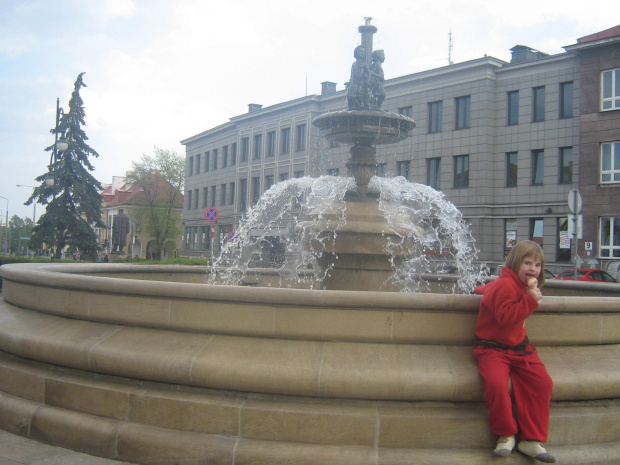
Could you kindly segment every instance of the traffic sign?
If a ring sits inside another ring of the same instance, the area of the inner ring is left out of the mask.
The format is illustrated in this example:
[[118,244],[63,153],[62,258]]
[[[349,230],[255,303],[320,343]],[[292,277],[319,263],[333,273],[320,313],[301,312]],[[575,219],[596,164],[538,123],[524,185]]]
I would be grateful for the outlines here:
[[236,232],[233,231],[229,233],[228,238],[229,241],[233,242],[237,239],[237,235]]
[[216,222],[219,216],[219,214],[218,210],[214,207],[210,207],[205,210],[205,217],[207,221],[212,223]]
[[577,189],[572,189],[568,195],[568,202],[569,210],[573,213],[580,213],[582,208],[582,197],[580,193]]

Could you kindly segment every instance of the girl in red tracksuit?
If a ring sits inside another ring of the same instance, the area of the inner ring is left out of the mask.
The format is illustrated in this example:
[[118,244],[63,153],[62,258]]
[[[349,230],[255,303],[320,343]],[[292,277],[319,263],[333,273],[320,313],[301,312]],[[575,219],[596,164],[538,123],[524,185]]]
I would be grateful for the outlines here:
[[[543,444],[547,440],[550,404],[553,383],[538,355],[534,346],[529,343],[525,321],[538,307],[543,295],[537,285],[544,285],[544,252],[536,242],[524,241],[516,244],[509,254],[499,277],[487,285],[476,288],[475,293],[483,295],[480,305],[476,328],[473,354],[478,363],[479,371],[485,383],[484,399],[489,409],[489,421],[492,432],[499,436],[494,453],[498,456],[505,457],[510,455],[515,445],[515,435],[519,432],[520,439],[517,450],[542,462],[553,463],[556,459],[547,452]],[[516,421],[513,415],[512,399],[509,390],[509,379],[511,383],[516,409]]]

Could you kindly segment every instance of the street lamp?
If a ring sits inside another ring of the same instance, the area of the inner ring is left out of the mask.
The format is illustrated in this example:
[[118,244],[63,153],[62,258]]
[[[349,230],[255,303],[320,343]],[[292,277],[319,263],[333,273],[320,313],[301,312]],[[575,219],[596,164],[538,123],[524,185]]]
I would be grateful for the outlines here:
[[55,166],[60,153],[65,151],[68,149],[69,145],[67,141],[62,135],[60,139],[58,137],[58,128],[61,118],[64,114],[63,110],[59,105],[59,100],[57,97],[57,104],[55,124],[55,141],[52,150],[49,167],[50,172],[48,178],[45,179],[46,186],[52,188],[52,205],[51,212],[52,216],[51,231],[51,254],[50,259],[53,263],[55,252],[55,202],[56,198],[55,177]]

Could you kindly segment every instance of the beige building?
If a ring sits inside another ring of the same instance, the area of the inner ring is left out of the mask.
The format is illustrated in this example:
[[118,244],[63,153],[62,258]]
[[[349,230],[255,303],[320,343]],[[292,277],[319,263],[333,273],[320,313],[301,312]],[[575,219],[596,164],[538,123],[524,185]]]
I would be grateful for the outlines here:
[[[584,43],[598,40],[586,37],[562,54],[550,55],[520,44],[512,48],[511,62],[486,57],[391,79],[385,82],[386,98],[381,109],[410,116],[418,123],[412,138],[397,144],[377,148],[378,176],[403,176],[412,182],[430,185],[441,192],[461,210],[477,242],[480,260],[492,266],[501,263],[513,242],[531,238],[543,245],[550,270],[557,272],[572,266],[568,195],[573,189],[587,190],[590,205],[598,204],[596,198],[606,199],[620,188],[620,176],[601,183],[600,177],[581,178],[582,132],[591,127],[582,121],[582,94],[586,88],[594,96],[602,95],[603,76],[619,72],[620,35],[615,27],[602,38],[610,69],[584,72]],[[248,113],[231,118],[228,122],[181,141],[186,147],[186,170],[182,255],[191,256],[209,252],[210,223],[205,219],[205,210],[210,207],[218,209],[214,247],[237,228],[240,218],[272,184],[296,176],[347,175],[348,147],[327,144],[311,121],[324,112],[346,108],[346,93],[331,82],[324,82],[321,93],[266,107],[250,104]],[[601,230],[598,210],[584,211],[584,224],[589,225],[579,241],[579,255],[594,266],[606,269],[620,256],[620,205],[606,201],[605,217],[612,233]],[[618,133],[606,132],[606,140],[588,145],[588,167],[600,166],[604,144],[618,145]],[[620,107],[605,109],[596,104],[586,111],[604,116],[605,125],[619,128]],[[620,94],[617,78],[609,98]]]

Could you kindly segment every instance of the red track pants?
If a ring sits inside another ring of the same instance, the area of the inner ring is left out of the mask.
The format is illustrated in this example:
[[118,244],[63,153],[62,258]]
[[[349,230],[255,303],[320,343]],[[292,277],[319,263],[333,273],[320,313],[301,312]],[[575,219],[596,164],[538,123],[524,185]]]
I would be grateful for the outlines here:
[[[520,439],[546,442],[548,431],[550,403],[553,383],[538,355],[535,351],[526,355],[513,355],[489,348],[475,347],[473,353],[478,362],[479,372],[485,383],[484,399],[489,409],[489,420],[491,431],[498,436],[513,436],[520,430]],[[509,377],[512,385],[512,392],[515,400],[516,420],[513,416],[512,403],[508,385]]]

